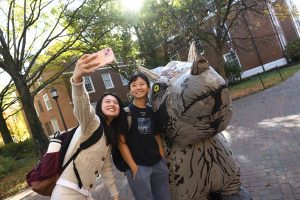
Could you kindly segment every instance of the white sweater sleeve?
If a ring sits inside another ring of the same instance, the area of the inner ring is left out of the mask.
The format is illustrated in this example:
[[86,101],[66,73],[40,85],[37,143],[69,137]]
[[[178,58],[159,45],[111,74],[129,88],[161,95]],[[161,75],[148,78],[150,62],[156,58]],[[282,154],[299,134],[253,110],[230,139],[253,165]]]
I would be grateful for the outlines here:
[[95,110],[90,103],[89,95],[88,94],[84,86],[84,80],[80,83],[74,83],[72,80],[72,76],[70,80],[72,87],[72,97],[74,109],[73,110],[74,114],[78,121],[81,128],[81,133],[88,134],[88,135],[84,137],[87,137],[95,131],[99,125],[100,121],[98,116],[95,114]]

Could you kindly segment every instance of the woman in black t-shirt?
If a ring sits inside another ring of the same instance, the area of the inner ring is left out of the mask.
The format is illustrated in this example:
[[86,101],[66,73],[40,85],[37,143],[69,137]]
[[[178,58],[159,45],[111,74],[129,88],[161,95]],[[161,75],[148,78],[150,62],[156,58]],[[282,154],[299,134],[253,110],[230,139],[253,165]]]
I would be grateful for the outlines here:
[[168,177],[168,170],[164,156],[161,138],[156,129],[156,128],[151,107],[147,105],[147,97],[150,86],[149,80],[145,75],[140,73],[132,76],[129,81],[129,87],[130,93],[133,97],[133,102],[129,105],[130,113],[132,120],[129,130],[123,130],[123,134],[120,136],[119,145],[120,152],[130,169],[128,169],[125,173],[130,186],[136,200],[170,200],[170,195]]

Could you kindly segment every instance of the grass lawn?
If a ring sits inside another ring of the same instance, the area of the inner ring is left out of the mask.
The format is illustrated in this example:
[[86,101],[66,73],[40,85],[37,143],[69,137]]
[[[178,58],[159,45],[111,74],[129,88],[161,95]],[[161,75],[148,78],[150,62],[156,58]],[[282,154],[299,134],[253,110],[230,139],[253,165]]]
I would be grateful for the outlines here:
[[33,157],[34,158],[29,158],[22,164],[24,164],[23,167],[21,167],[17,169],[11,173],[5,176],[1,177],[0,182],[0,199],[3,199],[13,195],[28,187],[25,178],[26,174],[36,165],[38,161],[37,158]]
[[229,86],[230,91],[231,93],[232,99],[235,99],[243,97],[257,92],[264,89],[263,86],[264,85],[265,88],[268,88],[274,85],[278,84],[282,81],[281,79],[281,75],[284,81],[285,80],[296,73],[296,72],[300,70],[300,64],[297,64],[292,66],[280,69],[280,74],[279,74],[278,70],[273,71],[264,73],[260,75],[261,79],[261,81],[259,77],[259,76],[252,77],[245,79],[238,83],[234,85]]
[[[11,196],[28,187],[25,178],[26,174],[36,165],[38,160],[35,156],[30,156],[23,160],[22,167],[16,167],[12,172],[5,175],[0,175],[0,200],[6,197]],[[237,84],[229,87],[233,100],[259,91],[264,89],[258,76],[254,77],[243,80]],[[278,72],[279,71],[272,71],[261,75],[262,80],[266,88],[270,87],[279,83],[282,81]],[[300,63],[286,68],[281,69],[280,72],[284,80],[288,79],[291,76],[300,70]]]
[[0,200],[13,195],[26,188],[27,188],[27,184],[25,180],[26,174],[37,164],[38,160],[35,154],[34,148],[32,140],[27,140],[22,142],[10,144],[4,146],[0,146]]

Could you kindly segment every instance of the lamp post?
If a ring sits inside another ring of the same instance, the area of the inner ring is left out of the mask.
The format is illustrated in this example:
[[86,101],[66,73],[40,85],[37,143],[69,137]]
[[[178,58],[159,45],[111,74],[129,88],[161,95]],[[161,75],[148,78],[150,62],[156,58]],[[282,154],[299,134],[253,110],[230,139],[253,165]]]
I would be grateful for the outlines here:
[[58,96],[59,98],[57,90],[58,89],[52,88],[50,92],[51,92],[51,95],[52,97],[56,102],[60,115],[65,129],[65,131],[67,131],[67,127],[62,114],[58,101]]

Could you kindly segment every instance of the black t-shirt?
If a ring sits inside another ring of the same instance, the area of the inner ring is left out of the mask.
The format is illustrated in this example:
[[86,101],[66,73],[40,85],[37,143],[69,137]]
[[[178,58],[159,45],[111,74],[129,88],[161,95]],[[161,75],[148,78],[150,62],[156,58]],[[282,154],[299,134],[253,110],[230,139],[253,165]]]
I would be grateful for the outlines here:
[[154,135],[158,133],[155,128],[155,120],[154,120],[152,108],[148,106],[145,108],[139,108],[131,104],[128,106],[130,110],[130,114],[132,118],[130,129],[126,137],[126,142],[129,148],[133,158],[136,164],[143,165],[152,165],[158,162],[161,158],[159,151],[159,147]]

